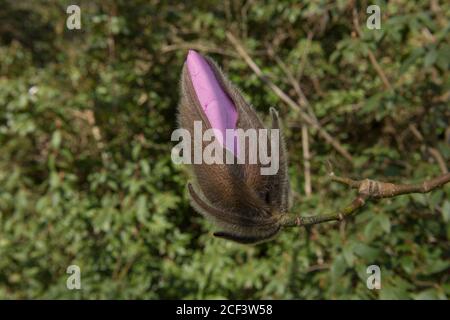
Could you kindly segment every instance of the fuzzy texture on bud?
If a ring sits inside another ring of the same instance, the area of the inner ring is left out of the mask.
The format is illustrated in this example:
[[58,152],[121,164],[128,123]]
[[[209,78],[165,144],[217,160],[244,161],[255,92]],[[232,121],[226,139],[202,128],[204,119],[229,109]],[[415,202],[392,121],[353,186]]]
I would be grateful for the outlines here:
[[[193,183],[187,184],[192,205],[196,210],[219,226],[223,230],[214,233],[215,236],[247,244],[256,243],[271,239],[280,231],[282,218],[289,211],[289,184],[287,172],[287,158],[283,140],[280,133],[279,150],[279,171],[273,175],[261,175],[261,164],[258,159],[257,164],[237,164],[236,157],[236,149],[229,146],[231,142],[218,139],[225,153],[230,153],[235,159],[233,164],[191,164]],[[194,138],[194,121],[201,121],[203,131],[212,128],[222,131],[226,129],[264,129],[263,124],[252,107],[244,99],[240,92],[224,75],[218,66],[210,58],[202,56],[194,51],[190,51],[181,76],[181,95],[178,118],[180,127],[188,130]],[[272,129],[281,129],[277,112],[271,107]],[[244,158],[249,160],[249,150],[245,150]],[[203,149],[208,143],[203,141]]]

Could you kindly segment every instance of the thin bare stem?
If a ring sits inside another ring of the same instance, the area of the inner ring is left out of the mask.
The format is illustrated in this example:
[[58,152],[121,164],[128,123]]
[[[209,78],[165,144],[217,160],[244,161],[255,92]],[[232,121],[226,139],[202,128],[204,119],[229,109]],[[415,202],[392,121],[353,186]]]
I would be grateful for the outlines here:
[[447,173],[449,172],[446,164],[444,159],[442,155],[439,151],[438,149],[432,147],[428,147],[428,151],[431,155],[436,161],[439,166],[442,173]]
[[307,217],[303,216],[291,215],[282,218],[281,225],[284,227],[304,227],[331,221],[341,221],[355,212],[360,208],[364,206],[366,202],[366,196],[362,195],[358,195],[349,205],[335,213],[323,215],[311,216]]
[[425,148],[436,161],[440,168],[442,173],[444,174],[449,172],[446,164],[444,159],[442,155],[437,148],[429,147],[425,142],[425,140],[423,136],[420,132],[418,128],[413,124],[411,124],[408,126],[413,135],[417,138],[418,141],[422,142]]
[[168,45],[166,45],[161,48],[161,52],[163,53],[167,53],[172,51],[185,50],[192,49],[201,51],[207,53],[213,53],[223,55],[225,56],[236,57],[236,54],[233,52],[228,52],[228,51],[221,48],[214,47],[200,43],[191,43],[185,42],[187,43],[176,43]]
[[415,184],[397,184],[389,183],[367,179],[361,180],[355,180],[343,177],[336,176],[331,171],[330,176],[333,181],[346,185],[354,189],[358,189],[358,195],[349,205],[335,213],[323,215],[312,216],[308,217],[294,215],[282,216],[280,223],[283,227],[308,226],[330,221],[342,221],[347,217],[355,213],[364,206],[366,202],[375,199],[389,198],[401,195],[415,193],[427,193],[441,187],[450,182],[450,173],[444,174],[438,177]]
[[435,178],[415,184],[396,184],[385,182],[368,179],[360,180],[354,180],[333,175],[331,178],[332,180],[349,186],[354,189],[358,189],[358,193],[367,195],[369,199],[375,199],[388,198],[411,193],[427,193],[437,188],[441,187],[450,181],[450,173],[447,173]]
[[310,154],[309,145],[309,138],[308,129],[304,124],[302,127],[302,147],[304,164],[305,194],[308,197],[312,194],[311,175]]
[[229,41],[235,48],[237,52],[244,60],[258,77],[282,100],[289,106],[299,112],[302,120],[310,126],[316,129],[321,137],[335,149],[339,153],[352,164],[353,159],[349,152],[334,138],[321,126],[319,122],[309,115],[300,105],[295,102],[283,91],[269,79],[266,76],[251,58],[236,38],[228,31],[226,34]]
[[332,172],[328,175],[330,175],[331,180],[339,183],[344,184],[356,189],[360,187],[361,183],[360,181],[353,180],[349,178],[337,176]]

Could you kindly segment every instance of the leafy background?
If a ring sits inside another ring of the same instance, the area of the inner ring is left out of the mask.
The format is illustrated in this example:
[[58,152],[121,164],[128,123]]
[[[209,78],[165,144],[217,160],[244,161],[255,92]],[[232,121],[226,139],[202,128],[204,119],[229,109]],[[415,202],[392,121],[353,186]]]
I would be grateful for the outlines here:
[[[365,27],[367,1],[182,1],[19,1],[1,0],[0,11],[0,298],[45,298],[156,299],[160,298],[315,299],[448,299],[450,295],[449,267],[450,207],[450,186],[426,195],[408,195],[372,204],[344,224],[322,224],[307,230],[288,229],[274,241],[256,246],[243,246],[212,238],[213,227],[191,208],[184,188],[189,178],[185,167],[172,164],[170,135],[175,128],[180,72],[189,47],[215,58],[266,121],[269,106],[276,106],[285,122],[284,130],[290,154],[290,174],[295,203],[293,211],[307,215],[325,213],[343,206],[352,199],[352,192],[327,180],[324,162],[331,158],[339,174],[358,178],[367,177],[390,181],[414,182],[440,174],[439,166],[427,150],[437,148],[448,165],[450,157],[449,97],[450,79],[450,3],[446,1],[374,1],[382,7],[382,30],[370,30]],[[305,197],[300,115],[281,102],[252,72],[225,38],[227,29],[237,35],[256,62],[271,79],[296,100],[295,92],[269,51],[269,46],[298,78],[320,122],[354,157],[353,168],[311,129],[310,134],[313,195]],[[66,7],[72,3],[81,6],[82,30],[66,29]],[[81,267],[82,290],[66,290],[66,268],[73,263]],[[366,267],[373,264],[381,266],[382,290],[366,289]],[[387,90],[367,55],[372,52],[393,87]],[[361,38],[356,34],[351,14],[356,7],[362,31]],[[412,123],[425,138],[420,142],[410,131]]]

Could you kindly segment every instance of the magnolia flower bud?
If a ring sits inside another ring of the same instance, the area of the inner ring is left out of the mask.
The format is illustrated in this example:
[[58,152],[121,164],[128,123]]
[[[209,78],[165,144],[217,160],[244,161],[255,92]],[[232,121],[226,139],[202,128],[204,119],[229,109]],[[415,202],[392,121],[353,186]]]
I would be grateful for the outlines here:
[[[289,187],[286,154],[284,144],[278,131],[280,127],[277,112],[271,107],[272,128],[268,131],[277,135],[257,135],[258,149],[248,147],[241,134],[251,129],[257,132],[266,129],[251,106],[247,104],[239,91],[235,88],[211,59],[203,57],[194,51],[190,50],[181,75],[181,100],[179,106],[179,126],[189,131],[191,139],[190,143],[193,159],[211,143],[205,140],[195,141],[195,123],[200,124],[204,135],[209,128],[214,130],[215,151],[222,151],[226,161],[210,163],[191,161],[191,165],[194,182],[187,185],[193,207],[200,213],[214,222],[224,230],[213,235],[242,243],[255,243],[270,239],[278,233],[281,227],[280,220],[289,210]],[[256,149],[261,152],[261,146],[269,146],[270,153],[279,155],[274,161],[278,161],[274,174],[262,174],[268,165],[261,157],[254,157]],[[275,144],[271,141],[274,136],[278,139]],[[247,135],[248,140],[255,136]],[[256,161],[248,161],[253,157]]]

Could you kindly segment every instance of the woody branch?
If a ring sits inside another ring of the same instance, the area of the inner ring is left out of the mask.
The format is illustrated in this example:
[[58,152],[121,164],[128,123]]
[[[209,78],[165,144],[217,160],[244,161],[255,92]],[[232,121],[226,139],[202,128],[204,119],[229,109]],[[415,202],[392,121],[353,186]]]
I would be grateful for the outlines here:
[[391,198],[401,195],[415,193],[427,193],[441,187],[450,182],[450,173],[444,174],[435,178],[414,184],[396,184],[368,179],[360,180],[354,180],[349,178],[337,176],[331,171],[329,175],[332,181],[337,182],[358,190],[358,195],[349,205],[335,213],[330,214],[307,217],[292,215],[282,218],[281,225],[284,227],[308,226],[330,221],[341,221],[357,212],[361,208],[369,201],[375,199]]

